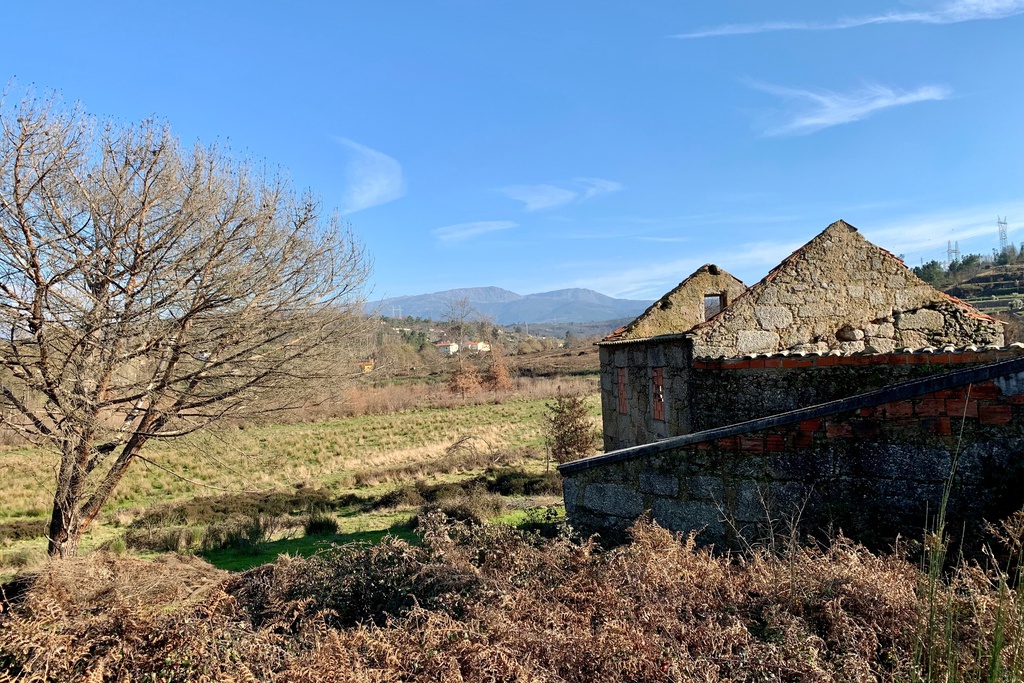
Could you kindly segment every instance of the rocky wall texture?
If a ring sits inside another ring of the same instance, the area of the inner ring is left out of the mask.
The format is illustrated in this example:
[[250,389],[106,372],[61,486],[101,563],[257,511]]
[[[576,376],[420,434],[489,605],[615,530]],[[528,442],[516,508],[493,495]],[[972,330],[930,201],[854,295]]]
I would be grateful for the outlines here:
[[728,305],[745,291],[746,287],[741,281],[713,264],[705,264],[672,290],[658,300],[634,321],[608,338],[611,339],[636,339],[684,332],[705,321],[705,297],[709,295],[722,295],[724,305]]
[[848,353],[867,351],[887,353],[897,349],[933,346],[1004,343],[1000,324],[971,307],[938,291],[915,276],[898,258],[865,240],[855,228],[839,220],[777,266],[765,279],[750,288],[720,315],[692,330],[695,357],[733,357],[759,353],[774,353],[785,350],[819,352],[835,349]]
[[[759,358],[710,360],[689,358],[686,339],[674,339],[602,347],[602,403],[605,452],[825,403],[909,380],[1023,355],[1024,345],[974,351],[936,350],[885,354],[778,356]],[[652,369],[663,366],[665,420],[654,420],[652,404]],[[628,413],[620,414],[616,374],[619,368],[625,368]]]
[[647,511],[664,527],[683,532],[697,532],[700,542],[732,547],[785,529],[779,522],[800,517],[802,531],[817,535],[841,531],[874,547],[884,547],[899,534],[919,539],[927,523],[926,512],[936,512],[957,455],[948,513],[949,528],[966,530],[969,538],[979,535],[983,520],[998,520],[1021,508],[1024,499],[1024,364],[1016,362],[1018,371],[995,379],[900,398],[898,388],[889,391],[897,400],[846,398],[833,413],[802,418],[799,414],[761,429],[704,432],[675,440],[688,442],[676,446],[655,444],[608,455],[561,466],[567,514],[572,525],[585,529],[622,530]]
[[[600,347],[601,373],[602,416],[605,452],[691,432],[687,395],[689,372],[689,347],[684,339],[664,340],[653,343],[638,343]],[[652,382],[654,368],[662,368],[665,420],[655,420],[653,406],[654,392]],[[619,412],[620,390],[618,379],[620,369],[624,373],[626,413]]]
[[952,369],[968,367],[1021,356],[1024,352],[1024,346],[1013,346],[1008,348],[977,351],[951,352],[942,351],[851,356],[823,356],[695,361],[689,375],[686,397],[689,408],[689,425],[691,433],[795,410],[852,396],[910,380],[948,372]]

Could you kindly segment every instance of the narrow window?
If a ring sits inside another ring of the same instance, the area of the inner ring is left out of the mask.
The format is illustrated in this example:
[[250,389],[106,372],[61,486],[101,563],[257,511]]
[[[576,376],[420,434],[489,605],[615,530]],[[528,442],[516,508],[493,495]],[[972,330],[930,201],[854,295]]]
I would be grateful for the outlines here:
[[725,294],[709,294],[704,296],[704,315],[705,321],[708,320],[718,314],[723,308],[725,304]]
[[659,421],[665,421],[665,408],[663,386],[663,368],[653,368],[652,380],[653,410],[653,419]]
[[618,368],[617,373],[618,407],[619,413],[624,414],[628,413],[626,382],[626,372],[625,368]]

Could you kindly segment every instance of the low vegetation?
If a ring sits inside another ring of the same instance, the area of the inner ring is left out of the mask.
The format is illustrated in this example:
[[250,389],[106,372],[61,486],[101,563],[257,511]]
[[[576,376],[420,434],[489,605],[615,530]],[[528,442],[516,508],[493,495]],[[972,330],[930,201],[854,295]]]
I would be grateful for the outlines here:
[[584,395],[560,393],[548,405],[548,411],[545,417],[545,443],[552,458],[560,464],[581,458],[593,452],[598,439],[598,434],[590,420],[587,399]]
[[152,453],[148,467],[132,472],[87,538],[87,556],[44,563],[47,469],[38,453],[15,443],[0,454],[0,681],[497,681],[1024,681],[1024,600],[1020,591],[1024,512],[992,530],[993,548],[975,554],[986,562],[949,562],[939,533],[881,555],[840,536],[825,542],[778,538],[739,553],[721,554],[641,519],[621,546],[605,546],[566,527],[560,501],[561,480],[546,458],[571,459],[593,449],[598,405],[591,380],[516,379],[511,390],[486,389],[457,397],[444,386],[361,387],[357,403],[321,405],[326,413],[292,414],[290,423],[244,424],[170,442]]
[[[432,395],[391,387],[391,395],[418,397],[419,405],[388,413],[381,404],[372,413],[317,421],[261,425],[245,424],[186,437],[154,446],[144,465],[130,471],[84,540],[84,550],[103,547],[139,552],[201,552],[231,567],[273,560],[275,550],[313,552],[315,545],[300,539],[317,535],[318,541],[360,538],[359,534],[402,529],[427,505],[467,519],[501,515],[527,502],[548,505],[560,484],[552,484],[553,473],[545,474],[544,417],[547,399],[565,385],[588,392],[589,420],[596,425],[597,405],[593,380],[518,379],[510,391],[481,391],[460,401],[442,388]],[[43,563],[51,476],[44,453],[22,446],[7,446],[0,451],[0,580]],[[546,490],[512,491],[513,479],[547,476]],[[324,536],[326,516],[338,525],[335,535]],[[384,504],[381,500],[404,498],[406,503]],[[434,490],[459,491],[459,499]],[[525,495],[530,501],[511,500]],[[367,408],[375,393],[362,404]]]
[[95,681],[161,680],[362,681],[854,681],[1017,681],[1022,673],[1021,629],[1024,614],[1013,575],[993,565],[958,565],[937,582],[902,554],[876,555],[841,537],[826,544],[783,545],[774,550],[753,549],[741,555],[720,555],[642,520],[631,530],[632,542],[610,550],[564,533],[551,539],[505,526],[451,522],[433,514],[423,519],[419,544],[388,537],[377,544],[334,545],[309,558],[289,557],[235,576],[200,562],[171,555],[148,563],[101,554],[55,564],[32,581],[11,587],[0,627],[0,678],[15,680]]

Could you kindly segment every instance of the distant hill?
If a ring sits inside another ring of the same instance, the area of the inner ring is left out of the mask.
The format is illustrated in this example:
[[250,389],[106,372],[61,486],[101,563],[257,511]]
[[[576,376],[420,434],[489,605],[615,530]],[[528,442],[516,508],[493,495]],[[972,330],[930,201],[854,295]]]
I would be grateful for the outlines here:
[[409,315],[437,320],[444,320],[449,302],[465,298],[474,310],[499,324],[575,322],[582,323],[636,317],[650,305],[650,301],[618,299],[604,295],[592,290],[577,288],[522,295],[497,287],[455,289],[423,295],[393,297],[368,303],[367,310],[380,315]]

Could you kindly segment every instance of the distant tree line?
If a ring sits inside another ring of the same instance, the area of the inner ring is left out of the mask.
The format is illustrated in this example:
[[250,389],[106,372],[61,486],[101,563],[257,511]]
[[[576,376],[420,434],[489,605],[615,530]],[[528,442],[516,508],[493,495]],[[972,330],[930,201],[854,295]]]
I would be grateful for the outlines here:
[[934,260],[912,268],[913,272],[924,281],[939,289],[944,289],[964,283],[974,277],[983,270],[995,266],[1014,265],[1024,263],[1024,243],[1019,247],[1011,243],[1001,252],[994,252],[992,256],[984,256],[980,254],[968,254],[959,259],[946,263]]

